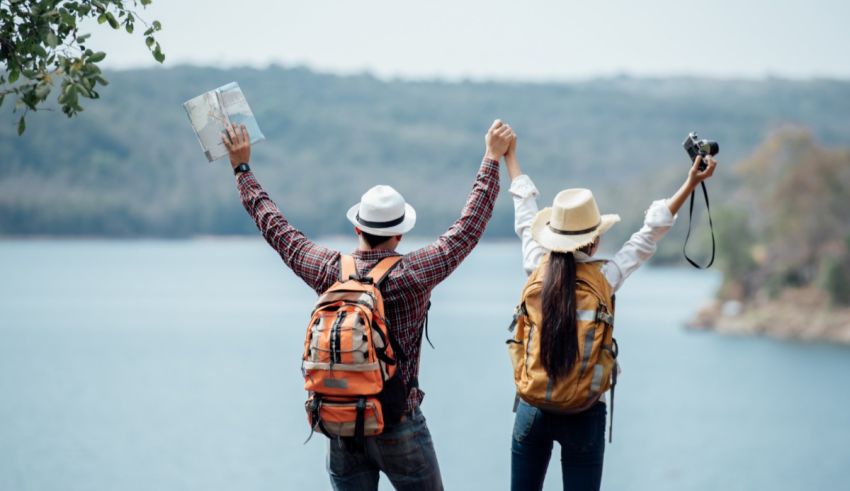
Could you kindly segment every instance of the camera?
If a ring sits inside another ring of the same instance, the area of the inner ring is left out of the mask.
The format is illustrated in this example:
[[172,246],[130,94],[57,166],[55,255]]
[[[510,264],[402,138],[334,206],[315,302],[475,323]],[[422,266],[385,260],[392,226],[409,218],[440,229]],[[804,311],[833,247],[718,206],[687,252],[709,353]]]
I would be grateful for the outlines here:
[[[683,142],[683,147],[689,155],[691,166],[698,155],[704,158],[709,155],[714,157],[719,151],[719,146],[717,142],[699,138],[696,132],[691,132]],[[708,165],[703,161],[700,165],[699,170],[704,170]]]

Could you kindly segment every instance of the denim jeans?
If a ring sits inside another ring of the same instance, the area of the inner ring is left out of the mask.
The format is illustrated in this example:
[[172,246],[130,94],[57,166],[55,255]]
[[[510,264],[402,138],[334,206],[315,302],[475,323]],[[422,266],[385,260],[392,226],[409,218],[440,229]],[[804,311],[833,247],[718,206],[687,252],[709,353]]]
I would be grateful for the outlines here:
[[547,413],[520,400],[517,410],[513,433],[511,471],[511,487],[513,491],[542,489],[553,446],[553,442],[557,441],[561,447],[561,464],[564,490],[596,490],[600,488],[605,445],[606,404],[600,401],[584,412],[570,415]]
[[366,438],[365,450],[356,451],[340,439],[329,439],[327,467],[333,489],[339,491],[378,490],[379,472],[384,472],[396,490],[410,490],[435,491],[443,489],[440,472],[430,433],[427,427],[425,418],[420,409],[417,408],[399,423],[385,428],[382,434]]

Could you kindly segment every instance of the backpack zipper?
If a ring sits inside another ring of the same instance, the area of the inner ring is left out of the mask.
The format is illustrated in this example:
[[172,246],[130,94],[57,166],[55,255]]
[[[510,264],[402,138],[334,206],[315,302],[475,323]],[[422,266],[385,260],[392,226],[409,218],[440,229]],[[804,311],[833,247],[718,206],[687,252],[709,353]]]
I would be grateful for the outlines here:
[[339,311],[335,321],[331,328],[330,337],[330,370],[332,374],[334,364],[340,361],[340,326],[346,315],[346,311]]

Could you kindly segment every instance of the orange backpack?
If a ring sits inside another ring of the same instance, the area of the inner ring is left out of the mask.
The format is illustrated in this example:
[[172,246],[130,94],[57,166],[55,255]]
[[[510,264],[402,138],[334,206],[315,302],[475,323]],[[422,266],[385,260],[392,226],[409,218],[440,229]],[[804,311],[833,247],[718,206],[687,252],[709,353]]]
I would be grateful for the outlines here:
[[542,323],[542,296],[543,282],[548,261],[548,255],[529,277],[522,291],[520,302],[516,308],[513,321],[509,329],[514,335],[507,341],[509,353],[513,366],[517,396],[534,406],[557,413],[576,413],[586,410],[596,403],[606,390],[611,389],[611,413],[613,418],[613,392],[618,373],[616,341],[613,337],[614,296],[610,286],[601,271],[602,262],[576,263],[576,322],[578,342],[578,358],[571,371],[565,376],[553,381],[548,377],[540,356],[540,341],[539,330]]
[[302,370],[305,380],[304,388],[310,393],[305,405],[312,432],[318,429],[328,437],[353,437],[362,444],[364,437],[380,434],[384,426],[384,412],[378,396],[395,373],[397,356],[404,356],[394,348],[389,336],[380,284],[402,257],[396,256],[382,259],[364,276],[357,276],[354,258],[347,255],[340,255],[341,277],[317,299],[306,333]]

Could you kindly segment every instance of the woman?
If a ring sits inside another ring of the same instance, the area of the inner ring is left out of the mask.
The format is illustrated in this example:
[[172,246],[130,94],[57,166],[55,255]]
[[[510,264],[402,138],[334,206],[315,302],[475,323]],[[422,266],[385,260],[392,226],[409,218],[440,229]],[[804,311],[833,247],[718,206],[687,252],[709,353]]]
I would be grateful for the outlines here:
[[[700,170],[701,158],[697,157],[684,183],[670,199],[654,201],[647,211],[643,227],[630,238],[609,262],[596,262],[592,259],[598,248],[601,235],[620,220],[618,215],[600,215],[591,191],[584,189],[568,189],[557,195],[552,207],[538,212],[537,200],[538,192],[530,178],[521,172],[514,141],[505,157],[515,208],[515,230],[522,241],[523,268],[530,278],[525,290],[540,277],[536,301],[540,319],[539,333],[533,343],[527,338],[528,346],[516,349],[524,356],[529,356],[521,350],[535,349],[534,361],[543,371],[543,390],[554,408],[564,393],[557,390],[557,382],[584,372],[588,354],[579,360],[579,353],[590,353],[589,347],[601,337],[592,335],[579,339],[577,325],[600,320],[583,314],[596,311],[577,310],[586,299],[577,300],[577,277],[583,295],[594,281],[602,305],[608,301],[613,315],[613,294],[634,271],[653,255],[657,243],[675,222],[676,214],[695,187],[712,175],[717,162],[709,156],[704,170]],[[590,389],[587,403],[572,414],[558,413],[535,406],[549,407],[521,393],[516,412],[512,446],[512,490],[538,490],[542,488],[554,441],[561,445],[561,460],[564,490],[599,490],[603,466],[606,405],[602,394],[607,385],[596,380],[597,393]],[[614,346],[599,344],[610,352],[608,368],[603,371],[603,361],[589,368],[599,368],[599,379],[617,370],[613,357],[616,350]],[[535,401],[534,406],[523,399]]]

